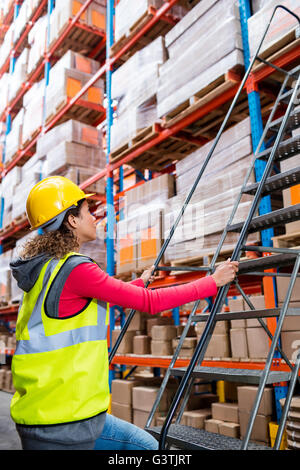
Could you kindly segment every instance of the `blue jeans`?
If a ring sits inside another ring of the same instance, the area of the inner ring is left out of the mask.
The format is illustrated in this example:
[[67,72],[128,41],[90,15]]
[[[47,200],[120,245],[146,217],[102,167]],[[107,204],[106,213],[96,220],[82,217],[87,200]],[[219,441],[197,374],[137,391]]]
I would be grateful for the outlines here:
[[111,415],[107,414],[105,424],[102,432],[100,436],[96,441],[94,450],[158,450],[158,441],[146,431],[132,424],[115,417]]

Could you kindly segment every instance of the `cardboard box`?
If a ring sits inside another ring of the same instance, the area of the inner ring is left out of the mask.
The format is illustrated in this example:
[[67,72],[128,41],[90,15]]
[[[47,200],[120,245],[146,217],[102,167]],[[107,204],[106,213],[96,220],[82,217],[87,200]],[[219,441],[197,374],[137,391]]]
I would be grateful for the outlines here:
[[[186,337],[183,342],[182,347],[182,349],[191,349],[193,350],[196,346],[197,342],[197,338],[195,337]],[[176,349],[180,340],[179,338],[175,338],[173,339],[172,340],[172,346],[175,350]]]
[[269,339],[266,333],[262,327],[256,328],[249,327],[251,328],[246,328],[247,341],[248,345],[249,357],[251,359],[264,359],[267,357],[269,350]]
[[248,358],[249,356],[247,339],[246,332],[245,328],[241,328],[237,329],[235,328],[230,330],[230,341],[232,357],[235,358]]
[[177,335],[177,330],[176,326],[172,325],[164,326],[166,325],[154,325],[152,328],[152,335],[151,335],[153,340],[158,341],[170,340],[174,339]]
[[285,353],[290,360],[296,361],[298,355],[300,350],[300,330],[298,331],[283,331],[281,334],[281,340],[282,348]]
[[[142,312],[136,311],[128,327],[127,331],[143,331],[146,335],[147,323],[147,314],[146,314]],[[125,315],[126,320],[128,316],[127,314],[126,314]]]
[[238,438],[240,437],[240,428],[239,424],[235,423],[227,422],[221,422],[219,426],[219,434],[221,434],[229,437]]
[[282,332],[287,331],[299,331],[300,329],[300,316],[286,316],[284,320],[283,319],[282,331],[281,329]]
[[[160,387],[146,386],[136,386],[138,387],[133,387],[132,392],[132,405],[135,410],[147,411],[150,412],[156,399]],[[170,389],[166,389],[162,396],[158,407],[159,411],[167,411],[168,409],[174,392]]]
[[143,354],[150,354],[151,348],[150,346],[151,338],[145,335],[140,335],[138,336],[134,336],[133,341],[133,353],[142,355]]
[[[269,442],[269,424],[271,420],[271,416],[266,416],[258,414],[255,419],[250,439],[256,441],[264,442],[268,444]],[[239,410],[239,414],[240,432],[241,438],[245,438],[244,437],[246,433],[247,427],[250,417],[250,413],[243,410]]]
[[[249,299],[255,308],[257,310],[261,310],[266,308],[265,305],[265,299],[263,295],[258,295],[254,296],[250,296]],[[256,319],[246,319],[246,327],[260,327],[260,324],[258,320]],[[251,310],[249,306],[247,305],[245,305],[245,310]]]
[[219,428],[220,424],[224,423],[223,421],[212,418],[210,419],[205,420],[205,431],[207,431],[213,433],[219,433]]
[[136,387],[144,383],[140,380],[129,380],[114,379],[116,380],[112,380],[111,385],[112,400],[116,403],[127,405],[132,405],[132,391],[133,387]]
[[230,348],[229,335],[227,334],[213,334],[207,348],[205,355],[205,357],[229,357],[230,355]]
[[[132,410],[133,414],[133,424],[143,429],[145,428],[149,415],[150,412],[136,409],[134,409]],[[154,415],[151,425],[156,425],[156,421],[159,416],[160,416],[160,412],[156,412]]]
[[[251,412],[256,396],[258,388],[257,386],[240,386],[237,388],[238,392],[238,406],[241,411]],[[273,414],[274,398],[273,393],[273,388],[265,388],[262,397],[260,405],[258,410],[258,414],[266,416]]]
[[4,381],[5,371],[2,369],[0,369],[0,391],[4,386]]
[[211,408],[211,404],[217,402],[218,400],[218,395],[211,393],[200,394],[202,393],[198,394],[191,394],[184,410],[188,411],[201,410]]
[[[284,277],[276,276],[276,281],[278,298],[278,302],[284,302],[287,291],[290,281],[290,277]],[[294,285],[291,296],[290,301],[292,302],[296,301],[300,301],[300,279],[298,278],[297,278]]]
[[151,343],[151,354],[155,356],[172,356],[173,354],[173,350],[171,341],[162,340],[160,341],[152,340]]
[[212,406],[212,418],[215,419],[223,421],[235,423],[239,423],[238,410],[238,404],[232,403],[213,403]]
[[[136,332],[132,331],[127,331],[124,336],[121,342],[117,351],[118,354],[123,354],[132,353],[133,351],[133,338]],[[122,330],[115,329],[117,330],[112,330],[112,347],[113,347],[121,331]]]
[[147,335],[151,337],[152,337],[152,327],[155,325],[173,325],[174,323],[172,318],[158,316],[158,317],[147,319]]
[[132,423],[132,409],[131,405],[122,404],[112,401],[111,404],[111,414],[116,417],[126,421]]
[[188,426],[189,426],[200,429],[204,429],[204,424],[205,420],[211,417],[211,410],[210,408],[208,409],[186,411],[184,412],[182,417],[181,424]]

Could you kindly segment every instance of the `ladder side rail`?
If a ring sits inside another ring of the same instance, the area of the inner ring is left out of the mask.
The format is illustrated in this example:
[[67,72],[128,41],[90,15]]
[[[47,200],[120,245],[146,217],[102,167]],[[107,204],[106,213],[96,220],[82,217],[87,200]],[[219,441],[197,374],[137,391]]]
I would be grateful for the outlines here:
[[145,429],[149,428],[158,405],[161,399],[166,387],[168,381],[171,374],[171,369],[174,367],[185,338],[191,325],[192,321],[194,315],[197,310],[201,300],[195,301],[195,303],[192,311],[188,318],[188,320],[185,326],[171,361],[169,366],[166,372],[160,388],[154,403],[147,420],[145,427]]
[[277,325],[270,348],[266,361],[265,367],[261,376],[256,396],[253,407],[251,411],[250,417],[244,439],[242,443],[241,450],[246,450],[248,446],[250,437],[258,410],[262,397],[263,392],[265,387],[270,369],[272,364],[275,351],[278,342],[282,327],[283,322],[285,318],[293,288],[295,283],[297,274],[299,270],[300,264],[300,253],[299,253],[296,260],[293,270],[289,286],[287,292],[285,300],[278,319]]
[[281,443],[285,425],[290,407],[291,402],[296,384],[297,380],[299,380],[298,376],[300,364],[300,353],[299,351],[296,361],[294,369],[291,377],[285,402],[282,412],[280,421],[276,436],[275,442],[273,448],[275,450],[279,450]]
[[[229,289],[229,285],[225,285],[219,290],[212,310],[210,314],[204,330],[193,356],[175,396],[172,404],[162,428],[160,439],[160,449],[164,448],[167,432],[179,403],[182,393],[186,386],[190,376],[198,360],[202,362],[206,349],[208,343],[212,334],[215,322],[215,317],[222,307]],[[231,257],[232,261],[238,261],[240,257],[240,252],[246,238],[249,226],[257,209],[265,183],[272,169],[274,158],[285,128],[287,124],[299,85],[300,77],[299,77],[282,122],[273,147],[258,187],[253,201],[246,220],[243,226],[236,246]],[[257,54],[253,58],[249,68],[251,68]],[[263,38],[263,40],[270,25],[270,21]],[[273,11],[272,19],[276,8]],[[260,43],[259,50],[262,43]],[[200,355],[202,356],[200,360]]]

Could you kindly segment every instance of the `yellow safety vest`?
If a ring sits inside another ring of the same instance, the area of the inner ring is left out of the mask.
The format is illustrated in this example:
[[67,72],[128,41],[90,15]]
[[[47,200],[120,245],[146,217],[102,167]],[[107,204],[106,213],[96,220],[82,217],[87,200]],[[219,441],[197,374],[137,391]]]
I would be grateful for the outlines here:
[[[51,259],[44,265],[34,286],[23,298],[18,315],[16,330],[17,347],[12,361],[13,384],[16,390],[11,403],[11,416],[15,423],[29,425],[43,425],[73,422],[92,417],[108,409],[110,396],[108,377],[108,367],[107,332],[108,318],[106,304],[96,299],[91,299],[83,310],[68,318],[49,317],[45,305],[45,301],[52,285],[59,284],[61,293],[64,284],[57,275],[66,269],[71,262],[70,273],[73,262],[87,262],[86,257],[72,252],[60,260]],[[89,279],[83,279],[84,283]]]

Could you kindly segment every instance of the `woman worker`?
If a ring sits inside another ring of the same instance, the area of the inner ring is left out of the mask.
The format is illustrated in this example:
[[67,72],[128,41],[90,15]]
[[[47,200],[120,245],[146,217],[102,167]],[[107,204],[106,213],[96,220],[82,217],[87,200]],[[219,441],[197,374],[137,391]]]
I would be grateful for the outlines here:
[[184,285],[154,290],[145,289],[144,284],[151,279],[151,270],[145,271],[141,278],[129,283],[110,277],[91,259],[78,253],[82,244],[96,239],[96,220],[89,210],[87,199],[91,195],[85,193],[76,185],[65,177],[53,176],[41,181],[33,187],[28,196],[26,204],[27,215],[32,229],[42,229],[43,233],[26,242],[19,257],[11,263],[12,272],[24,294],[17,318],[16,330],[17,346],[12,362],[13,383],[16,390],[11,403],[11,413],[22,443],[22,448],[27,450],[54,449],[94,449],[135,450],[157,449],[157,442],[150,434],[138,427],[107,414],[110,397],[108,374],[108,355],[106,337],[108,319],[106,303],[153,314],[216,294],[217,288],[232,281],[238,269],[238,263],[228,261],[217,268],[214,274]]

